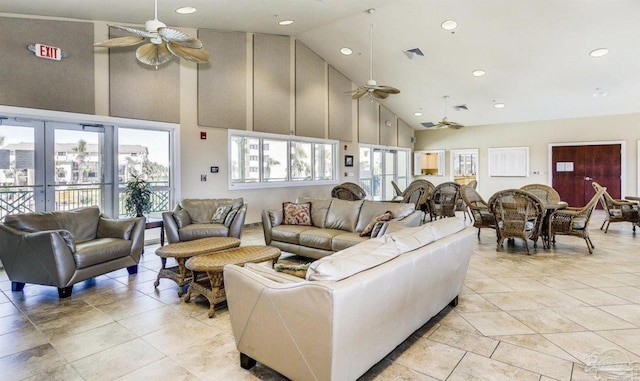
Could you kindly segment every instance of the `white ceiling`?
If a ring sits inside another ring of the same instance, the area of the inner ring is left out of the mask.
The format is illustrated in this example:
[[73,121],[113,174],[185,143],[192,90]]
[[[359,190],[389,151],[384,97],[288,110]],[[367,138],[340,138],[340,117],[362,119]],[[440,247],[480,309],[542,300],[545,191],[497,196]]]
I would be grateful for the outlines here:
[[[445,114],[443,95],[450,95],[446,112],[449,119],[467,125],[478,125],[640,112],[640,1],[632,0],[158,0],[159,19],[172,26],[293,35],[358,85],[364,84],[369,76],[369,8],[374,8],[374,60],[373,77],[381,84],[397,87],[402,92],[380,102],[413,127],[421,129],[419,122],[438,122]],[[139,24],[153,17],[153,0],[36,0],[22,1],[0,0],[0,12]],[[198,13],[178,16],[173,10],[186,4],[198,8]],[[454,34],[443,30],[439,25],[446,19],[456,20],[459,24]],[[402,51],[411,48],[420,48],[426,56],[410,60]],[[600,58],[590,58],[589,51],[602,47],[609,49],[609,54]],[[276,25],[280,19],[294,19],[295,24],[285,27]],[[488,73],[481,78],[472,77],[471,71],[481,68]],[[337,51],[344,46],[352,48],[354,55],[344,56]],[[469,111],[456,111],[450,106],[468,104]],[[507,104],[505,109],[493,109],[493,101]],[[608,96],[593,97],[598,87]],[[418,118],[412,114],[421,108],[425,116]]]

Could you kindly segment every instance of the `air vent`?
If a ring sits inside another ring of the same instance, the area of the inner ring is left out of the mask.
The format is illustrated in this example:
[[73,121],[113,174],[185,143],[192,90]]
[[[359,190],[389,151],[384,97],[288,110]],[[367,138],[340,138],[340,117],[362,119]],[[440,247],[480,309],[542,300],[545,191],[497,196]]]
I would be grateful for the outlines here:
[[430,122],[425,122],[420,124],[425,128],[430,128],[435,126],[437,124]]
[[411,49],[407,49],[403,51],[406,56],[410,59],[413,59],[417,57],[424,57],[425,55],[421,49],[419,48],[413,48]]
[[462,104],[460,105],[454,105],[453,108],[457,111],[463,110],[467,110],[469,109],[467,105],[466,104]]

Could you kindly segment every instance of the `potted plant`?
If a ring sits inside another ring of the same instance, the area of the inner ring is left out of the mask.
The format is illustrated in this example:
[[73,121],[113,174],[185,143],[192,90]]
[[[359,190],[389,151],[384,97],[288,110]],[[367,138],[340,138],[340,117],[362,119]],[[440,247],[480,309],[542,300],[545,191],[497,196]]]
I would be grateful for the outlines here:
[[141,174],[133,174],[126,184],[125,197],[125,209],[128,214],[135,214],[137,218],[144,216],[144,213],[148,213],[151,209],[151,196],[152,192],[149,183],[143,179]]

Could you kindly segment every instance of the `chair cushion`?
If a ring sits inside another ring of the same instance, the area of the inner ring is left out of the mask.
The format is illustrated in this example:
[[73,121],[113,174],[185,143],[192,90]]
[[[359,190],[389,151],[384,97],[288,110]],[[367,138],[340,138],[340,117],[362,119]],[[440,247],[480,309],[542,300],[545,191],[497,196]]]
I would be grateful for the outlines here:
[[191,224],[191,219],[187,211],[183,209],[172,212],[173,213],[173,217],[177,224],[178,228],[181,228],[190,224]]
[[312,226],[311,215],[311,203],[301,203],[301,204],[289,202],[283,202],[283,225],[299,225]]
[[68,230],[74,238],[77,243],[88,241],[96,238],[100,209],[96,206],[82,208],[66,211],[61,211],[7,215],[5,218],[5,225],[24,231],[33,232],[47,230]]
[[222,224],[206,223],[194,223],[179,229],[178,233],[179,235],[180,241],[189,241],[202,238],[213,237],[227,237],[229,229]]
[[76,246],[76,251],[73,255],[78,269],[86,268],[95,265],[130,255],[132,241],[115,238],[100,238],[82,243],[78,243]]
[[215,212],[220,205],[230,205],[235,206],[240,205],[244,202],[242,198],[235,199],[183,199],[181,202],[179,207],[187,211],[193,223],[210,223],[212,220]]
[[571,228],[574,230],[584,230],[587,224],[587,219],[585,218],[574,218],[571,223]]

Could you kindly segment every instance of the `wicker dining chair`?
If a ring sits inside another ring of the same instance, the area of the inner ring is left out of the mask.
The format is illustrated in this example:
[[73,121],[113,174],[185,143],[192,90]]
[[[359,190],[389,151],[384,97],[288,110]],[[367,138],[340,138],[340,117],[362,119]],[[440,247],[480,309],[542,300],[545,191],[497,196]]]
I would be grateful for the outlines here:
[[477,235],[480,240],[480,233],[482,228],[489,228],[494,229],[496,228],[495,217],[492,212],[491,212],[487,203],[475,189],[468,185],[461,186],[461,195],[465,204],[469,209],[473,218],[473,226],[479,229]]
[[366,191],[361,187],[357,184],[350,182],[345,182],[334,187],[331,192],[331,197],[339,199],[353,201],[366,199],[367,195]]
[[508,189],[495,193],[488,202],[490,210],[494,215],[496,222],[496,229],[498,241],[497,247],[497,251],[502,251],[503,243],[506,238],[519,238],[523,239],[527,250],[527,254],[530,254],[528,240],[530,239],[534,242],[533,247],[537,249],[537,241],[540,236],[545,209],[540,199],[531,193],[518,189]]
[[453,182],[446,182],[436,185],[432,192],[429,199],[429,211],[432,220],[434,219],[446,217],[455,217],[455,211],[456,205],[460,196],[460,185]]
[[585,239],[589,253],[592,254],[594,246],[589,236],[588,226],[592,213],[596,206],[598,201],[606,191],[606,187],[601,187],[588,203],[583,208],[569,207],[554,211],[549,218],[549,225],[548,229],[550,241],[555,244],[555,235],[568,235]]
[[600,229],[601,231],[605,226],[606,223],[605,233],[607,233],[610,223],[614,222],[631,222],[635,233],[636,227],[640,222],[639,208],[637,203],[622,199],[613,199],[606,190],[607,189],[596,182],[592,182],[592,185],[597,193],[601,189],[605,189],[605,190],[600,199],[602,207],[605,211],[605,219]]
[[541,199],[543,203],[556,203],[561,201],[560,195],[555,189],[550,186],[543,184],[529,184],[524,186],[519,189],[529,192],[533,194]]

